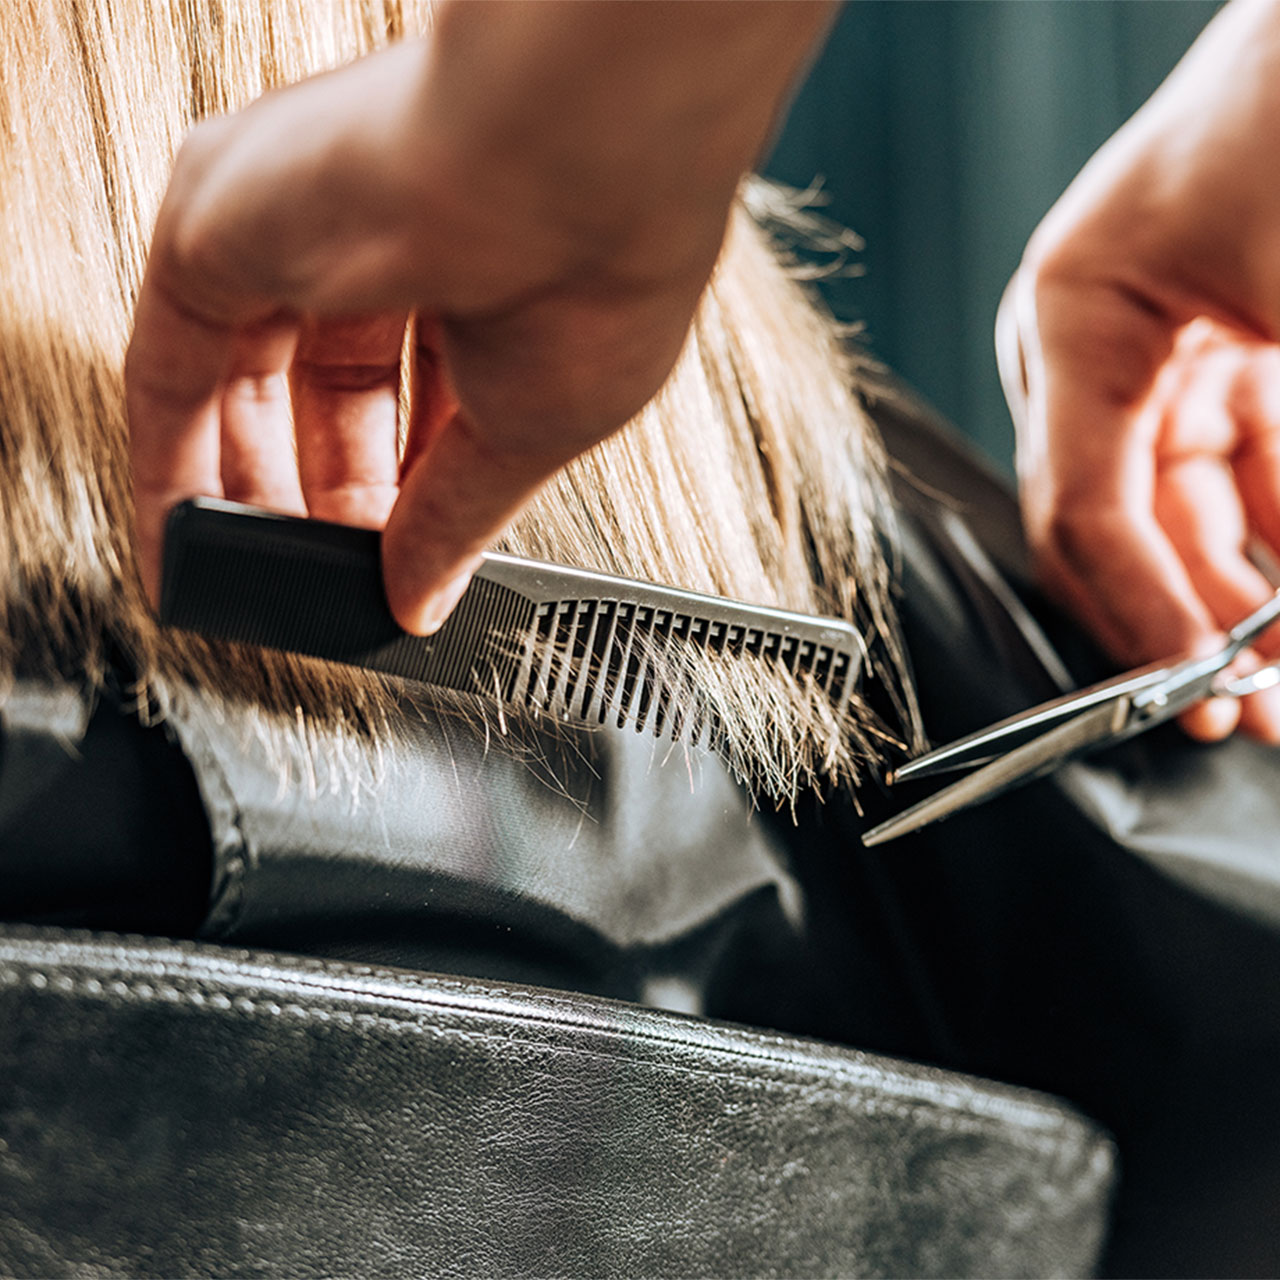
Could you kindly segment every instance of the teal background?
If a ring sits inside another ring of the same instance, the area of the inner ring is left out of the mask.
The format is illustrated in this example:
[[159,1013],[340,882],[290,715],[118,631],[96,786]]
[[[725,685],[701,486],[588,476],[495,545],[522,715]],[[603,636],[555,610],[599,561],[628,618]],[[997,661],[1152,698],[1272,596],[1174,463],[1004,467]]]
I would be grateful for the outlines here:
[[842,319],[861,321],[869,351],[909,380],[997,460],[1011,466],[1012,433],[996,373],[991,336],[998,299],[1034,226],[1094,150],[1145,100],[1220,6],[1217,0],[855,0],[842,10],[826,47],[801,89],[764,171],[801,188],[820,178],[828,200],[826,212],[864,237],[860,276],[825,283],[829,304]]

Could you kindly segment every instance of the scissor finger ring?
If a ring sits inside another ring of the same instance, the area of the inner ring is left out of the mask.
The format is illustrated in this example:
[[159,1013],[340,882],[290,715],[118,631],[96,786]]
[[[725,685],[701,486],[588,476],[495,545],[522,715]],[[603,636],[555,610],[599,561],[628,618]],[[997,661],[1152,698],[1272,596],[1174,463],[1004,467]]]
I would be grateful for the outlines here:
[[1280,683],[1280,662],[1266,665],[1251,673],[1227,679],[1215,684],[1212,691],[1214,695],[1240,698],[1272,687]]

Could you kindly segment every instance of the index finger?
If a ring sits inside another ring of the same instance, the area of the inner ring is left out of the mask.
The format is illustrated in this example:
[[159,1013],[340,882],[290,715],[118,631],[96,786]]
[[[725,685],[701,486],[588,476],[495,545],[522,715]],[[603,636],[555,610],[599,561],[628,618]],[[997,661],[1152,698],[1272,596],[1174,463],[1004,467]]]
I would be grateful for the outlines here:
[[[1018,309],[1027,391],[1019,437],[1021,494],[1028,535],[1043,577],[1115,659],[1135,665],[1177,654],[1207,651],[1218,639],[1219,629],[1181,554],[1160,522],[1156,504],[1158,416],[1146,408],[1161,368],[1172,350],[1179,322],[1159,308],[1114,285],[1072,281],[1051,289],[1047,315],[1022,291]],[[1208,741],[1224,737],[1235,728],[1241,709],[1230,699],[1210,699],[1185,711],[1179,720],[1192,736]]]
[[220,495],[220,400],[234,340],[234,327],[196,315],[160,288],[149,270],[141,290],[125,367],[126,401],[129,423],[138,553],[144,585],[153,602],[158,600],[165,519],[175,503],[197,494]]
[[1020,308],[1028,393],[1019,446],[1019,473],[1028,534],[1045,578],[1119,660],[1137,663],[1189,650],[1218,630],[1178,553],[1158,521],[1155,506],[1158,417],[1146,411],[1146,403],[1179,326],[1171,317],[1115,287],[1094,282],[1040,284],[1032,315]]

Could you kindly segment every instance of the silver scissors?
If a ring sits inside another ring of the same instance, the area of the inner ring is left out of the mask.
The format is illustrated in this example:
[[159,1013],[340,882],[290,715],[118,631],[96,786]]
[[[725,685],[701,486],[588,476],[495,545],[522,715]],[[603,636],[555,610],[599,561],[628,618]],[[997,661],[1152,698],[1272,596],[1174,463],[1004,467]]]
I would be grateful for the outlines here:
[[1230,630],[1225,644],[1209,656],[1149,665],[1046,702],[920,756],[894,772],[892,783],[966,769],[976,771],[864,833],[864,846],[880,845],[1048,772],[1074,756],[1120,742],[1172,718],[1191,705],[1207,697],[1240,697],[1280,683],[1280,664],[1268,665],[1248,675],[1232,677],[1227,670],[1239,655],[1280,617],[1280,591]]

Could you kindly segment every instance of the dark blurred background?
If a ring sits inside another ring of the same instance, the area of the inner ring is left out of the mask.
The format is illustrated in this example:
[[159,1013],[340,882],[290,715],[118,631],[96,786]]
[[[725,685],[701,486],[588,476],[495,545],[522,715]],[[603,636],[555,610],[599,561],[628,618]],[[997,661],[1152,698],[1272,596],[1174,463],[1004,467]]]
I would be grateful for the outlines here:
[[1218,0],[857,0],[843,8],[824,52],[801,90],[765,172],[801,188],[821,178],[829,214],[864,237],[860,276],[825,283],[829,304],[842,319],[861,321],[869,351],[903,375],[1007,469],[1012,463],[1012,431],[998,384],[991,337],[998,299],[1032,229],[1094,150],[1147,98],[1219,7]]

